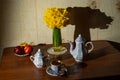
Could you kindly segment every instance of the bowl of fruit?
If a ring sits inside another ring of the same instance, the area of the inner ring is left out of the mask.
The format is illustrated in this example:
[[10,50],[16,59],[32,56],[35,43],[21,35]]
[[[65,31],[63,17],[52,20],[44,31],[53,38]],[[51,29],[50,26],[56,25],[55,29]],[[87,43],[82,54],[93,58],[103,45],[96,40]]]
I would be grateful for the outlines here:
[[30,55],[33,50],[33,49],[32,45],[25,42],[23,43],[22,43],[14,48],[14,52],[16,56],[26,56]]

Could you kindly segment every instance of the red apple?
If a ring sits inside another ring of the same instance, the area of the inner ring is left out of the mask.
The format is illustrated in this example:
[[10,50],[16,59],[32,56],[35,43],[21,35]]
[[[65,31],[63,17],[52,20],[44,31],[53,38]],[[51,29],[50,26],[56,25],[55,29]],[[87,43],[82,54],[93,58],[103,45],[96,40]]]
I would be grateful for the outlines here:
[[25,53],[24,52],[21,46],[18,46],[14,48],[14,53],[19,54]]
[[26,54],[30,54],[33,50],[32,46],[31,45],[27,45],[24,47],[24,51]]

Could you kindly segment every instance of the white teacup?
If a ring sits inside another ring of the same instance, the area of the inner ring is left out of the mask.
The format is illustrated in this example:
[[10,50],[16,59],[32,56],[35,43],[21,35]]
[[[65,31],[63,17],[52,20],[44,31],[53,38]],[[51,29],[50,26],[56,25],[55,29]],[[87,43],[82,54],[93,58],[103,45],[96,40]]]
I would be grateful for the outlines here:
[[61,62],[57,61],[52,61],[51,64],[51,69],[56,73],[58,73],[61,68]]

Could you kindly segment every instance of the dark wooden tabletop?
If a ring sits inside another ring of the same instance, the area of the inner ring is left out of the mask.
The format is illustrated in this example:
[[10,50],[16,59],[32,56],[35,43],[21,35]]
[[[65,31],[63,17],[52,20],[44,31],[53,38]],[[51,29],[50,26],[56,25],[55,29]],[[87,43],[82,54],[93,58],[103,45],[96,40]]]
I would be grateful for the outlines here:
[[[76,63],[75,61],[69,52],[69,48],[69,44],[63,44],[68,50],[65,54],[62,55],[62,62],[66,65],[67,69],[68,70],[66,74],[62,76],[52,76],[47,74],[46,71],[47,66],[42,67],[44,68],[38,69],[34,66],[34,65],[30,60],[30,56],[22,57],[15,56],[13,51],[14,47],[5,48],[3,52],[2,61],[0,65],[0,80],[81,80],[79,79],[84,80],[89,79],[87,80],[97,79],[101,79],[101,80],[109,78],[109,79],[113,79],[119,78],[120,74],[120,54],[119,50],[118,50],[112,46],[109,42],[105,41],[93,41],[94,46],[94,50],[89,54],[85,57],[85,59],[83,63]],[[31,55],[34,55],[38,48],[41,48],[42,52],[46,55],[48,55],[48,54],[46,50],[52,45],[40,44],[38,45],[33,47],[34,49]]]

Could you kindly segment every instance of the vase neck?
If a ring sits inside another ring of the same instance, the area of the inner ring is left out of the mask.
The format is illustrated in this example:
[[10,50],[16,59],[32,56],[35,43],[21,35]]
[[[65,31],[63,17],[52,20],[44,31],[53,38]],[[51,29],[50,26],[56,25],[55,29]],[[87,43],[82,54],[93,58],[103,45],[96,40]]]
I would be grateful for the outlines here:
[[61,46],[62,42],[61,33],[61,29],[57,28],[54,28],[53,31],[53,45],[54,47]]

